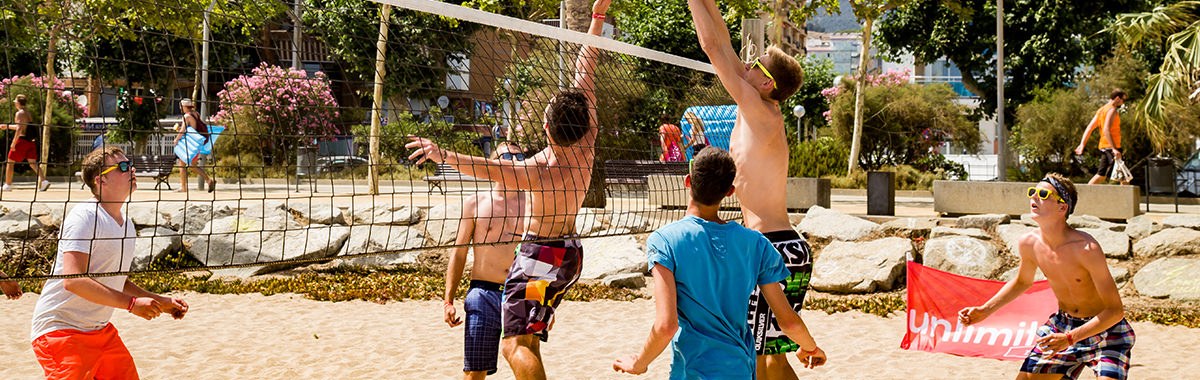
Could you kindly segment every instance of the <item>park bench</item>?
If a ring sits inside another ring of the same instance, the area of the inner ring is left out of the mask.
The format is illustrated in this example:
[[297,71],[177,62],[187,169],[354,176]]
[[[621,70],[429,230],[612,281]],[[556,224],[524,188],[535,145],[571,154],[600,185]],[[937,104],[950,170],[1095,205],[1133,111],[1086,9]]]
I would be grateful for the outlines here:
[[[165,184],[168,190],[172,189],[168,180],[176,164],[176,156],[172,155],[139,155],[137,156],[128,156],[135,169],[134,175],[138,177],[147,177],[152,178],[156,181],[155,185],[155,189],[159,189],[161,185]],[[75,174],[80,181],[80,189],[84,188],[85,184],[81,171],[77,171]]]
[[605,184],[634,185],[647,185],[647,176],[656,174],[673,175],[687,175],[689,170],[688,162],[663,162],[655,160],[608,160],[604,162],[605,168]]
[[429,184],[429,192],[432,192],[435,187],[438,188],[441,194],[446,194],[443,184],[451,182],[467,182],[471,183],[480,182],[491,182],[490,180],[473,177],[462,173],[456,170],[453,166],[446,164],[438,164],[433,175],[422,178]]

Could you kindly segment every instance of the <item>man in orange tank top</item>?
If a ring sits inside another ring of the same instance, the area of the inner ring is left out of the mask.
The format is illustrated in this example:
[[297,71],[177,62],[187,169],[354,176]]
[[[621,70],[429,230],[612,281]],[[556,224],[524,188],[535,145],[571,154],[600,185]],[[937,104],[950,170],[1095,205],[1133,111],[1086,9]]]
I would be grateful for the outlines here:
[[[1116,89],[1110,95],[1110,101],[1096,111],[1095,115],[1088,125],[1078,146],[1074,151],[1076,155],[1081,155],[1088,139],[1093,131],[1097,128],[1101,129],[1099,147],[1101,154],[1101,161],[1095,175],[1087,184],[1099,184],[1104,182],[1112,172],[1115,159],[1122,159],[1121,146],[1120,118],[1117,110],[1125,103],[1126,95],[1121,89]],[[1128,185],[1128,181],[1122,181],[1121,185]]]

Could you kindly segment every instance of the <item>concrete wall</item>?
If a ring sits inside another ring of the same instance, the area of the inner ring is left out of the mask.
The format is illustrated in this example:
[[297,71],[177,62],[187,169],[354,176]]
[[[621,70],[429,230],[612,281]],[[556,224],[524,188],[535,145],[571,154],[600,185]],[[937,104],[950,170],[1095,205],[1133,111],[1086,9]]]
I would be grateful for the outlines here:
[[[952,215],[993,213],[998,214],[1020,215],[1030,212],[1026,188],[1037,185],[1031,182],[979,182],[957,181],[935,181],[933,185],[934,205],[935,211]],[[1141,190],[1134,186],[1106,185],[1076,185],[1079,197],[1074,215],[1091,215],[1104,219],[1127,219],[1141,214],[1138,205]]]
[[[787,206],[789,210],[806,210],[814,205],[819,205],[826,208],[830,207],[831,185],[829,179],[801,178],[788,178],[787,187]],[[662,208],[686,208],[690,199],[690,193],[684,185],[684,176],[676,175],[649,175],[648,179],[649,201],[650,206]],[[727,197],[721,204],[723,208],[741,208],[736,197]]]

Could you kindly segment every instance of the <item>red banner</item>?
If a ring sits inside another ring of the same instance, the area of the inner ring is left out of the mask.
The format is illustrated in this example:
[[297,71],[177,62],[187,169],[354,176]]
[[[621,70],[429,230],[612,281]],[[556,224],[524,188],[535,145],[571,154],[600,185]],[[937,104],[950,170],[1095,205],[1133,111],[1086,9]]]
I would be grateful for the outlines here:
[[1033,346],[1036,338],[1036,329],[1045,322],[1048,316],[1057,310],[1057,301],[1047,281],[1037,281],[1027,291],[1012,302],[997,311],[982,322],[965,327],[958,321],[957,314],[962,308],[982,305],[1003,287],[1004,282],[970,278],[934,269],[909,261],[907,265],[907,323],[906,333],[901,343],[901,348],[946,353],[963,356],[983,357],[1007,360],[1022,360]]

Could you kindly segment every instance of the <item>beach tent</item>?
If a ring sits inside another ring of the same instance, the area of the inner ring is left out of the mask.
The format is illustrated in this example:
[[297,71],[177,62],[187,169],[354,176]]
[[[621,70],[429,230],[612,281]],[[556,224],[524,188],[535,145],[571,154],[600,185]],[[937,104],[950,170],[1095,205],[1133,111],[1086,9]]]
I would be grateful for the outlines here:
[[[720,105],[718,106],[695,106],[687,108],[684,114],[691,112],[695,114],[702,120],[705,130],[704,134],[709,144],[729,151],[729,138],[736,119],[737,105]],[[679,123],[683,132],[683,140],[686,141],[690,138],[692,127],[691,123],[681,116]],[[691,149],[684,149],[687,160],[692,160]]]

